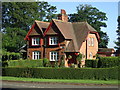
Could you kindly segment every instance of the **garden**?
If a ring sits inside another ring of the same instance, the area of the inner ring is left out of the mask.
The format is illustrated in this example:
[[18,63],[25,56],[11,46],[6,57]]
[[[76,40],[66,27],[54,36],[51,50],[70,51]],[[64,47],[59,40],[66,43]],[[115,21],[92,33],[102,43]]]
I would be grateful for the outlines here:
[[[84,68],[80,68],[70,67],[68,68],[64,67],[64,63],[59,64],[59,66],[57,62],[56,61],[54,65],[51,65],[50,61],[46,58],[38,60],[21,60],[19,54],[13,55],[13,52],[12,55],[10,54],[7,56],[2,57],[5,58],[9,58],[7,57],[11,58],[3,61],[2,62],[2,75],[5,76],[23,77],[30,78],[50,79],[81,79],[98,80],[118,80],[119,78],[119,73],[118,73],[120,62],[120,57],[100,57],[95,60],[85,60],[85,66]],[[19,60],[9,60],[14,57],[15,59],[15,57],[19,58]],[[79,59],[78,57],[79,61],[80,61],[80,56]]]

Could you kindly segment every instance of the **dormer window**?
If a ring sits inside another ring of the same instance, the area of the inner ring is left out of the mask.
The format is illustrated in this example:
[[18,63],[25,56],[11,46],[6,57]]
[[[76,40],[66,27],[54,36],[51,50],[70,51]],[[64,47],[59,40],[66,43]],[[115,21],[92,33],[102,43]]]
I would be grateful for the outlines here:
[[50,36],[52,37],[49,37],[49,45],[58,45],[58,37],[54,36]]
[[32,43],[33,47],[35,44],[36,46],[40,45],[40,38],[36,37],[33,37],[32,39]]

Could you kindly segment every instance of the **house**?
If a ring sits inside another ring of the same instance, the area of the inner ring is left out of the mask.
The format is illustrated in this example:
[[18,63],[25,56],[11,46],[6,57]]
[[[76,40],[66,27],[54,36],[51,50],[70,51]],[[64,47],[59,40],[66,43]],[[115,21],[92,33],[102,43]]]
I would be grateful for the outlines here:
[[98,55],[102,57],[104,57],[115,56],[114,53],[115,55],[115,50],[112,48],[99,48],[98,51]]
[[[77,63],[76,58],[77,54],[81,53],[84,57],[83,56],[83,60],[88,59],[95,59],[95,55],[97,54],[98,48],[98,42],[100,39],[100,38],[97,31],[91,26],[86,22],[68,22],[68,17],[65,10],[61,9],[61,13],[62,14],[58,15],[58,20],[54,19],[51,20],[51,22],[45,22],[36,20],[27,34],[25,38],[25,40],[27,40],[27,56],[29,59],[33,59],[48,58],[52,64],[53,63],[56,61],[58,61],[59,62],[64,55],[65,58],[65,65],[66,67],[71,64],[73,63]],[[68,59],[69,54],[70,56],[71,54],[72,58]]]

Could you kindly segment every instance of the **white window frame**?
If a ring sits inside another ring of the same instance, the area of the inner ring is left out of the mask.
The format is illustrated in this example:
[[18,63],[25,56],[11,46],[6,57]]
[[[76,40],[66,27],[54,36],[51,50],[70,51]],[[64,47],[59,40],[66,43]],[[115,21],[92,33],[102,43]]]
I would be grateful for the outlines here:
[[90,38],[92,37],[88,38],[88,46],[94,46],[94,38]]
[[91,38],[91,46],[94,46],[94,38]]
[[32,59],[35,60],[42,58],[41,57],[41,52],[39,51],[33,51],[32,54]]
[[91,38],[88,38],[88,46],[91,46]]
[[32,45],[40,45],[40,38],[38,37],[32,37]]
[[52,37],[49,37],[49,45],[58,45],[58,37],[54,36],[50,36]]
[[51,51],[49,55],[50,55],[50,61],[58,61],[59,57],[59,53],[56,51]]

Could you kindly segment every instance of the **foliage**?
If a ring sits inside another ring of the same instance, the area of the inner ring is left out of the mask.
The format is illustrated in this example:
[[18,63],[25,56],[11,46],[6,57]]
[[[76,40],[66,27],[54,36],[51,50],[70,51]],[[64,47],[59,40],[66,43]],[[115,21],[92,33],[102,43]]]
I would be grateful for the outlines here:
[[118,67],[110,68],[98,68],[100,69],[96,68],[93,69],[89,68],[81,68],[77,69],[73,68],[14,68],[10,67],[12,68],[8,67],[10,68],[3,68],[2,71],[3,76],[8,76],[23,77],[41,78],[44,79],[84,79],[99,80],[118,80],[118,69],[119,69]]
[[30,25],[32,25],[34,20],[46,21],[44,20],[48,21],[54,17],[55,16],[54,13],[56,12],[56,8],[55,6],[51,6],[48,2],[43,2],[44,1],[40,2],[3,2],[2,5],[2,24],[3,28],[9,27],[14,28],[20,28],[24,30],[28,30]]
[[71,59],[73,57],[70,55],[69,54],[68,59]]
[[55,6],[51,6],[51,5],[47,3],[49,2],[3,2],[2,5],[2,29],[3,27],[2,32],[3,36],[2,41],[3,39],[3,45],[2,45],[4,49],[7,49],[7,51],[12,52],[18,52],[21,47],[26,43],[24,39],[26,34],[27,34],[28,29],[29,30],[31,25],[33,24],[34,20],[47,21],[51,20],[54,16],[55,17],[56,8]]
[[108,37],[106,33],[102,31],[101,32],[101,27],[107,27],[106,23],[102,21],[106,21],[107,20],[106,13],[100,11],[95,7],[93,7],[90,5],[85,4],[84,6],[83,4],[78,6],[77,7],[77,13],[71,14],[69,14],[69,20],[70,22],[74,22],[87,21],[92,27],[96,29],[100,36],[100,40],[99,47],[101,48],[105,47],[106,48],[107,47],[109,38]]
[[119,66],[120,64],[120,57],[100,57],[99,61],[98,62],[98,68],[105,68]]
[[120,65],[120,57],[100,57],[98,61],[98,59],[94,60],[87,60],[85,61],[85,65],[86,67],[97,68],[104,68],[115,67]]
[[47,58],[43,58],[43,66],[46,67],[50,66],[50,62]]
[[43,60],[39,59],[41,60],[13,60],[7,61],[8,65],[8,67],[43,67]]
[[2,50],[2,61],[11,60],[12,60],[20,59],[20,55],[21,57],[20,53],[10,52],[8,52],[4,50]]
[[60,65],[58,66],[63,67],[65,66],[65,57],[66,56],[62,55],[60,61]]
[[98,60],[94,60],[89,59],[85,60],[85,65],[86,67],[97,68],[98,62]]
[[118,30],[116,30],[118,37],[116,43],[115,41],[116,47],[114,48],[118,49],[116,51],[119,55],[120,53],[120,16],[118,16],[118,21],[117,19],[118,23]]
[[3,48],[10,52],[18,52],[22,46],[26,43],[24,39],[24,38],[27,33],[25,30],[21,30],[20,28],[9,28],[11,27],[4,29],[2,40],[3,41],[2,45],[2,49]]

